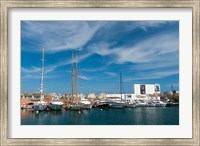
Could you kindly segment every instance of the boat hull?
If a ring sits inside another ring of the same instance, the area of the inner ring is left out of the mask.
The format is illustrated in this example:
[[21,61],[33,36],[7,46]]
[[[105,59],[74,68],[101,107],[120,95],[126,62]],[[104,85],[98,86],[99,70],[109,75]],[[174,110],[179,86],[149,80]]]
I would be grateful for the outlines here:
[[70,105],[68,105],[64,107],[66,111],[67,110],[80,111],[82,110],[80,105],[76,105],[72,104]]
[[80,111],[81,109],[81,107],[79,106],[71,106],[70,105],[69,110]]
[[154,106],[159,107],[165,107],[167,105],[165,104],[157,104]]
[[136,106],[136,104],[126,104],[126,107],[129,108],[135,108]]
[[110,105],[110,108],[117,109],[121,109],[126,108],[124,106],[120,105]]
[[146,107],[148,105],[146,104],[137,103],[136,106],[137,107]]
[[50,110],[61,111],[62,109],[62,105],[56,105],[52,104],[49,106]]
[[97,104],[96,107],[99,108],[110,108],[110,107],[108,103],[99,103],[101,104]]
[[177,106],[179,106],[179,103],[174,103],[170,102],[166,104],[166,107]]
[[113,103],[109,105],[111,107],[109,108],[121,109],[125,108],[125,104],[123,103]]
[[79,108],[84,109],[91,109],[92,107],[92,105],[90,104],[84,104],[79,106],[81,107]]
[[47,110],[47,105],[42,104],[38,104],[34,106],[34,110],[37,111],[42,111]]

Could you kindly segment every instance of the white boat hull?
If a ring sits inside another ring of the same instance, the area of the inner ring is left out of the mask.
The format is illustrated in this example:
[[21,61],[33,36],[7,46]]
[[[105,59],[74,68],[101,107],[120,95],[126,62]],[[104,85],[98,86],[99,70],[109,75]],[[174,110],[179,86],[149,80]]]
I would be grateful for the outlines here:
[[50,104],[50,106],[49,106],[51,110],[58,110],[56,111],[61,110],[62,110],[62,105],[58,105]]
[[148,105],[145,103],[136,103],[136,107],[146,107]]
[[55,99],[51,101],[49,107],[51,110],[58,110],[56,111],[62,110],[63,104],[60,100]]
[[47,110],[47,105],[42,104],[38,104],[34,106],[34,110],[37,111],[42,111]]
[[90,104],[82,104],[79,106],[83,109],[91,109],[92,107],[92,105]]

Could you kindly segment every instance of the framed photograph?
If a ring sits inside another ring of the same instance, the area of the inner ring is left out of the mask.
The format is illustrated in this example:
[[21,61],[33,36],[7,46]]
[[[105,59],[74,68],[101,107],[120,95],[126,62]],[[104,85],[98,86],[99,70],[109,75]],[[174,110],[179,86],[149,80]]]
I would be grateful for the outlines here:
[[119,1],[25,1],[7,1],[1,0],[1,109],[1,145],[199,145],[199,83],[200,79],[199,68],[199,44],[200,4],[199,0],[195,1]]

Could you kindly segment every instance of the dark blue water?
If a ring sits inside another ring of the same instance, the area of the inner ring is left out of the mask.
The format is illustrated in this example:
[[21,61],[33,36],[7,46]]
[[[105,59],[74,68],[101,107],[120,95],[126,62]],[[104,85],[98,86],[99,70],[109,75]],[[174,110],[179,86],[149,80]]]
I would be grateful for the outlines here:
[[139,107],[135,108],[115,109],[98,109],[84,110],[80,112],[76,111],[63,110],[61,111],[46,111],[40,112],[38,115],[36,112],[28,111],[24,111],[26,110],[21,111],[21,124],[24,125],[178,125],[179,123],[179,108],[177,107]]

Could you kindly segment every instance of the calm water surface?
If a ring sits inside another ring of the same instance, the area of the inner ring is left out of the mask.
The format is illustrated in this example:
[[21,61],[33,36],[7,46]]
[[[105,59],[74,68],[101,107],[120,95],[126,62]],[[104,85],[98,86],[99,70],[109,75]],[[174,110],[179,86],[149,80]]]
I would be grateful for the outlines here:
[[63,110],[61,111],[43,111],[37,114],[38,113],[30,111],[22,110],[21,113],[21,124],[24,125],[178,125],[179,123],[179,108],[177,107],[138,107],[136,108],[114,109],[102,109],[102,110],[97,108],[89,110],[84,110],[80,112],[76,111]]

